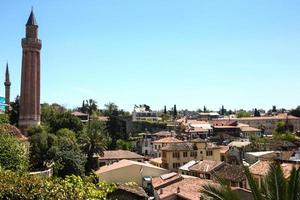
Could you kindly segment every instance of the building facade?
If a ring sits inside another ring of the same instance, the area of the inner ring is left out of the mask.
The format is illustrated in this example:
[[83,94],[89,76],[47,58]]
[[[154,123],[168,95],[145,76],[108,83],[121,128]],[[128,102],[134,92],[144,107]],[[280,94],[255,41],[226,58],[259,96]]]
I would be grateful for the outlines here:
[[197,140],[193,140],[195,141],[180,143],[175,143],[169,144],[161,149],[162,157],[162,167],[163,167],[172,171],[176,171],[180,168],[179,167],[187,163],[192,160],[210,160],[221,161],[220,151],[220,147],[214,145],[205,141]]

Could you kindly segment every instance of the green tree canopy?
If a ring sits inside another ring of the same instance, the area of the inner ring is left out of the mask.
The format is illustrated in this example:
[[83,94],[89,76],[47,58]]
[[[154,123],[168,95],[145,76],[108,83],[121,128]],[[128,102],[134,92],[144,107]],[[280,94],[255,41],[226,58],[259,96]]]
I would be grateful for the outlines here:
[[10,102],[9,118],[9,120],[12,125],[18,126],[19,114],[19,103],[20,97],[18,96],[16,97],[14,102]]
[[[272,163],[267,174],[264,178],[262,182],[262,186],[263,187],[259,188],[257,183],[254,178],[251,174],[248,168],[245,168],[245,172],[253,197],[253,199],[258,200],[300,200],[300,169],[293,168],[290,174],[289,178],[285,178],[280,164],[276,163]],[[205,185],[201,191],[203,199],[212,200],[242,200],[235,191],[234,192],[228,183],[221,179],[219,180],[220,186]]]
[[74,116],[71,112],[67,111],[69,112],[62,112],[64,113],[56,112],[45,122],[49,127],[50,131],[50,132],[55,133],[59,130],[63,128],[66,128],[71,130],[77,133],[81,132],[83,129],[83,124],[78,117]]
[[95,200],[97,199],[102,200],[106,199],[107,194],[115,190],[116,186],[113,184],[108,184],[104,182],[93,182],[93,177],[82,178],[78,176],[73,175],[71,176],[67,176],[63,179],[54,177],[49,178],[25,174],[15,173],[11,171],[0,169],[0,199],[26,200],[30,200],[34,199],[39,200],[49,200],[53,199],[68,200],[83,200],[88,199]]
[[41,127],[32,127],[29,131],[32,136],[30,138],[30,153],[31,169],[43,169],[52,166],[56,175],[63,177],[67,175],[75,174],[76,175],[83,175],[85,170],[84,171],[84,167],[86,160],[85,156],[81,151],[74,132],[71,130],[65,128],[57,131],[56,135],[49,133],[45,128]]
[[87,160],[85,168],[86,169],[86,173],[90,173],[93,169],[97,169],[98,165],[97,161],[94,157],[94,155],[100,156],[104,156],[104,151],[107,147],[107,140],[108,142],[106,127],[104,123],[100,121],[92,120],[91,122],[90,120],[90,125],[86,128],[83,134],[79,137],[79,141],[82,152],[87,156]]
[[84,113],[91,115],[89,116],[93,115],[93,114],[98,112],[98,106],[96,101],[92,99],[88,99],[90,100],[85,100],[82,102],[82,106],[79,110]]
[[58,144],[57,137],[53,134],[48,133],[43,127],[39,126],[35,127],[30,128],[27,133],[31,135],[30,140],[30,162],[32,170],[37,169],[44,169],[54,162],[54,158],[58,150]]
[[27,152],[26,151],[24,144],[18,141],[15,137],[11,135],[1,131],[0,134],[0,167],[11,170],[16,171],[23,171],[27,170],[28,166],[28,161],[29,161]]
[[86,158],[82,152],[81,151],[74,132],[71,130],[64,128],[58,131],[56,135],[58,140],[57,151],[54,157],[54,172],[59,176],[64,177],[68,175],[73,175],[71,174],[83,176],[85,171],[84,167],[86,162]]
[[133,150],[133,146],[131,142],[129,141],[124,140],[120,139],[118,139],[116,143],[117,145],[117,147],[115,148],[125,150],[131,150],[129,151]]
[[297,108],[290,111],[290,114],[297,117],[300,117],[300,106],[297,107]]
[[250,113],[244,110],[241,110],[237,112],[236,115],[237,118],[248,117],[252,116],[251,115]]

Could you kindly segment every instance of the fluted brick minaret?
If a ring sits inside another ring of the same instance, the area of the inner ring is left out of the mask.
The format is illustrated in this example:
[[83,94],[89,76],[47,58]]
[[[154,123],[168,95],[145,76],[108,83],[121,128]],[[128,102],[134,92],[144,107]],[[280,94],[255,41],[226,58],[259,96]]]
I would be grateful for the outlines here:
[[11,85],[9,71],[8,66],[8,62],[6,65],[5,80],[4,84],[5,88],[5,102],[7,106],[7,109],[5,110],[9,110],[10,102],[10,87]]
[[22,59],[21,85],[20,106],[19,127],[23,134],[27,135],[27,129],[32,126],[39,125],[40,123],[40,52],[42,45],[41,40],[38,39],[38,27],[33,11],[31,11],[29,18],[26,24],[26,37],[22,39],[22,46],[23,50]]

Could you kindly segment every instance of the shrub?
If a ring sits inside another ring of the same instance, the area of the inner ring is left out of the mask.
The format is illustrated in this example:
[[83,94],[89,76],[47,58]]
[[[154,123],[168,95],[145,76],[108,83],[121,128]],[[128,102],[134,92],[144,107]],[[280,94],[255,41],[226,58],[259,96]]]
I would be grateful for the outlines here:
[[30,199],[45,200],[53,199],[68,200],[96,199],[106,199],[107,193],[112,192],[115,188],[115,184],[108,184],[104,182],[97,182],[95,185],[89,178],[83,179],[78,176],[72,175],[73,176],[68,176],[64,179],[56,178],[42,178],[42,177],[25,174],[21,174],[15,173],[11,171],[6,171],[0,168],[0,199],[28,200]]
[[24,145],[13,136],[10,135],[3,132],[0,132],[0,165],[2,168],[11,170],[16,171],[23,171],[27,170],[28,166],[28,161],[29,161],[27,153]]

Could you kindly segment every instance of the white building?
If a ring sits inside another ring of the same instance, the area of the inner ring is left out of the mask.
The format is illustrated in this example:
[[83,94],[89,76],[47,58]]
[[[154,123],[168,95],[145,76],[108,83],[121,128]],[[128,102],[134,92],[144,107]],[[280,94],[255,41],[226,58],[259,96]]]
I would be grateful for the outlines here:
[[134,110],[132,114],[132,120],[135,121],[160,121],[161,119],[162,118],[158,117],[158,113],[154,111],[151,110],[148,105],[143,104],[145,105],[136,106],[135,105]]

